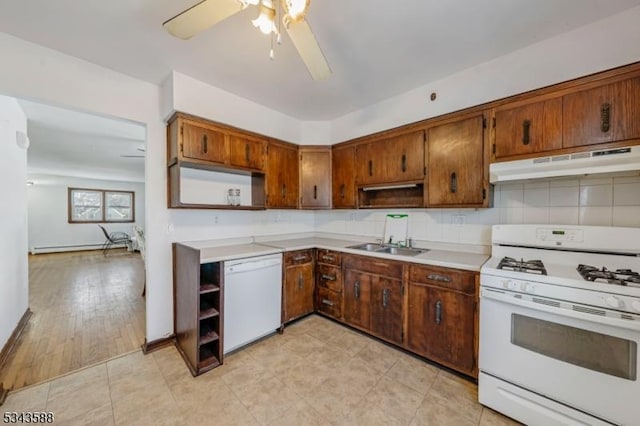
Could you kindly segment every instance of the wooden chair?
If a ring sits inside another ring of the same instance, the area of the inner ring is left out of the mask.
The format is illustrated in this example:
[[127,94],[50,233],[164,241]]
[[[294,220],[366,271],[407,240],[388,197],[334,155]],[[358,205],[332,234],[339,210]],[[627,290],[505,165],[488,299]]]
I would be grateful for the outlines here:
[[127,233],[121,232],[115,232],[109,233],[102,225],[98,225],[104,234],[106,238],[106,240],[103,245],[103,255],[106,256],[109,249],[111,249],[114,245],[118,245],[125,244],[130,251],[132,242],[131,237]]

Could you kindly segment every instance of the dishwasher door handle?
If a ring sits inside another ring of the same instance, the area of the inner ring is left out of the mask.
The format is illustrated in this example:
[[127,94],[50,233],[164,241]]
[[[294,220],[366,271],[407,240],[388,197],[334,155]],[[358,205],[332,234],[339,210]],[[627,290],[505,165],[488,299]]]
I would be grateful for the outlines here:
[[268,260],[264,260],[243,262],[225,266],[225,274],[232,274],[258,270],[272,267],[276,266],[280,266],[283,262],[279,259],[272,259]]

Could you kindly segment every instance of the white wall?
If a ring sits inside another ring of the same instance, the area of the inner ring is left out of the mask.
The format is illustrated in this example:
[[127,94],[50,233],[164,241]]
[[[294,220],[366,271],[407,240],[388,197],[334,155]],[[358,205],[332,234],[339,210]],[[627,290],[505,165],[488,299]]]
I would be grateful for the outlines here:
[[[619,14],[543,41],[439,80],[414,89],[408,92],[338,118],[332,122],[332,141],[335,143],[429,118],[593,73],[640,60],[640,32],[637,27],[640,20],[640,6]],[[430,102],[429,94],[435,91],[438,95],[436,101]]]
[[27,151],[16,144],[16,132],[28,133],[26,117],[15,99],[0,95],[0,192],[2,199],[2,206],[0,220],[0,289],[0,350],[5,345],[28,306],[27,200],[26,182],[27,178]]
[[29,234],[29,240],[28,247],[31,252],[39,253],[100,248],[106,239],[96,224],[68,224],[68,187],[78,188],[133,191],[135,195],[135,223],[119,223],[101,224],[110,232],[119,231],[133,235],[133,224],[138,225],[144,229],[144,218],[145,214],[144,203],[145,198],[144,183],[89,179],[64,176],[42,175],[29,175],[27,179],[35,184],[27,187],[28,200]]
[[415,241],[483,245],[491,245],[491,226],[495,224],[556,224],[640,227],[640,175],[632,176],[607,177],[595,175],[582,178],[563,178],[514,183],[502,183],[494,186],[494,209],[424,209],[360,211],[350,210],[344,211],[316,212],[316,231],[342,234],[365,235],[375,238],[383,238],[385,215],[389,213],[407,213],[409,217],[409,234]]

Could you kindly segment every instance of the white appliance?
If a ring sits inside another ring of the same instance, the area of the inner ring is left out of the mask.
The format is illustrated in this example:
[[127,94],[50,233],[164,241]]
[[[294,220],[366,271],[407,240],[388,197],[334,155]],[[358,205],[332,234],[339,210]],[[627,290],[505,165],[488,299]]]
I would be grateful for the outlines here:
[[525,179],[559,177],[562,176],[620,172],[640,170],[640,146],[591,151],[534,158],[530,159],[490,163],[490,182],[493,183]]
[[228,353],[260,338],[272,333],[281,326],[282,274],[282,254],[246,258],[224,262],[224,316],[223,353]]
[[582,425],[609,424],[640,425],[640,393],[638,348],[640,338],[640,228],[534,225],[494,225],[492,237],[492,256],[481,269],[480,311],[479,398],[481,403],[528,425]]

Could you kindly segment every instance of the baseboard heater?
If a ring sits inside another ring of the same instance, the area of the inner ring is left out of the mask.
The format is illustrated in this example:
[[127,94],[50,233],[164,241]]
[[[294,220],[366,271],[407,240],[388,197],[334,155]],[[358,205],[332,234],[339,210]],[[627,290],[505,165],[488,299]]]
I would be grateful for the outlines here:
[[[36,254],[61,252],[72,251],[95,250],[102,249],[105,243],[97,243],[95,244],[87,244],[71,245],[51,246],[31,247],[29,252],[33,255]],[[121,248],[128,247],[124,244],[119,245],[112,245],[111,248]]]

